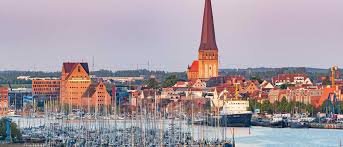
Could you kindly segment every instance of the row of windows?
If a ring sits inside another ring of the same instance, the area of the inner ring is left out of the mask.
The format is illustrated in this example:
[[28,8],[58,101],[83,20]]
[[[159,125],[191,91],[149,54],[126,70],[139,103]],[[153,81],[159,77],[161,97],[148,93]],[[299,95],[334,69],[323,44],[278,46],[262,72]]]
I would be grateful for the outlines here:
[[33,85],[33,87],[60,87],[60,85]]
[[89,76],[72,76],[72,78],[87,78]]
[[58,95],[61,93],[57,92],[35,92],[32,94],[37,95],[45,95],[49,94],[54,95]]
[[207,53],[203,54],[203,57],[201,58],[206,59],[216,59],[216,57],[214,53]]
[[37,81],[32,83],[35,84],[50,84],[48,85],[52,84],[55,85],[59,85],[60,83],[61,82],[57,82],[43,81],[38,81],[40,82]]
[[33,91],[58,91],[61,89],[59,88],[34,88]]
[[79,83],[77,84],[81,83],[85,83],[86,84],[90,82],[88,81],[69,81],[69,83]]

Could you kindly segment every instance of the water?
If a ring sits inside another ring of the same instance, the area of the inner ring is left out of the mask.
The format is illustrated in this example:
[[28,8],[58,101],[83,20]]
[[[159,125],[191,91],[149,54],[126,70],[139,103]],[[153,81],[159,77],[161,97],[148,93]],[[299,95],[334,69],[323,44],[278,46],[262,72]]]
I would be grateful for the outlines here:
[[[280,128],[251,127],[249,132],[249,128],[234,128],[236,144],[239,147],[249,147],[253,146],[260,147],[294,147],[326,147],[330,146],[335,147],[339,147],[341,139],[343,144],[343,130],[314,129],[302,129]],[[175,126],[180,126],[185,130],[194,133],[192,133],[195,139],[204,138],[210,139],[217,138],[222,139],[224,138],[231,139],[233,132],[233,128],[224,128],[204,126],[194,126],[193,129],[183,121],[174,121]],[[13,121],[19,123],[21,128],[31,126],[35,126],[47,124],[49,122],[61,122],[61,120],[49,120],[42,118],[13,118]],[[115,127],[115,120],[99,120],[96,125],[94,121],[90,122],[82,122],[91,126]],[[121,120],[117,122],[117,127],[129,127],[131,124],[131,120]],[[67,123],[69,125],[76,126],[82,125],[78,120]],[[163,121],[163,128],[167,129],[170,122],[170,120]],[[134,126],[139,122],[133,121]],[[162,123],[157,121],[156,124],[162,124]]]

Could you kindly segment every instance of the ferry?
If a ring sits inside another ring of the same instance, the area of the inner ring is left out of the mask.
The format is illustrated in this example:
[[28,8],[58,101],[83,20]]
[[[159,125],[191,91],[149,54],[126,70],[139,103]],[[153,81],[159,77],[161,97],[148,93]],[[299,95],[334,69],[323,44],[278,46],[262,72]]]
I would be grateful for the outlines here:
[[230,100],[225,103],[220,114],[220,118],[219,123],[220,121],[220,126],[229,127],[250,127],[251,125],[252,112],[247,110],[249,106],[249,101],[247,100]]
[[211,126],[218,125],[224,127],[249,127],[252,125],[251,120],[252,116],[252,112],[248,111],[249,105],[249,101],[245,99],[242,99],[238,98],[238,86],[239,85],[235,84],[235,90],[236,88],[235,97],[231,98],[227,101],[226,96],[224,96],[223,105],[220,112],[219,111],[219,115],[211,117],[208,123]]

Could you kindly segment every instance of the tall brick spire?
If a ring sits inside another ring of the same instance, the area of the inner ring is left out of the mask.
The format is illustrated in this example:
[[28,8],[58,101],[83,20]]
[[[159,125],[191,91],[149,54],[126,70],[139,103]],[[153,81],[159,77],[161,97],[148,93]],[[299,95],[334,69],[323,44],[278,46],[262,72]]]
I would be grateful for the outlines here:
[[200,45],[199,50],[217,50],[217,46],[216,43],[214,26],[213,17],[212,11],[211,0],[205,0],[205,4],[203,20],[202,32],[201,41]]

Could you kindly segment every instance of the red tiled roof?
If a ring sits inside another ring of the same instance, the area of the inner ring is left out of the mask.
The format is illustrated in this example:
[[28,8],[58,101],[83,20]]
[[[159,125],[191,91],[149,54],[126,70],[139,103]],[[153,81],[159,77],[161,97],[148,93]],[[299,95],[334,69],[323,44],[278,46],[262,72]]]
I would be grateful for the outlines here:
[[198,61],[196,60],[194,60],[191,66],[190,68],[189,66],[189,71],[192,72],[198,72]]

